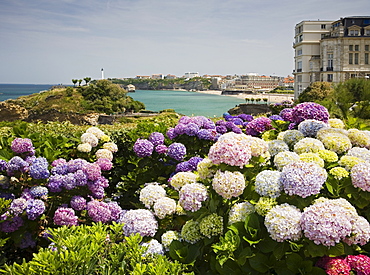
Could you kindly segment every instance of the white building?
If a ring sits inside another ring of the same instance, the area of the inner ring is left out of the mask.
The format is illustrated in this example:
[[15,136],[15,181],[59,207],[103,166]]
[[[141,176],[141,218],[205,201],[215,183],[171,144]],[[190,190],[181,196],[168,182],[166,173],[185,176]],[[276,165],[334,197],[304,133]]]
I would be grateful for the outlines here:
[[190,78],[199,77],[200,76],[198,72],[186,72],[184,76],[186,78]]
[[370,16],[354,16],[344,18],[334,21],[303,21],[297,24],[295,28],[295,39],[293,45],[295,52],[295,60],[294,81],[295,99],[306,88],[312,83],[318,81],[324,81],[336,83],[342,82],[350,78],[359,77],[370,77],[369,53],[370,37]]

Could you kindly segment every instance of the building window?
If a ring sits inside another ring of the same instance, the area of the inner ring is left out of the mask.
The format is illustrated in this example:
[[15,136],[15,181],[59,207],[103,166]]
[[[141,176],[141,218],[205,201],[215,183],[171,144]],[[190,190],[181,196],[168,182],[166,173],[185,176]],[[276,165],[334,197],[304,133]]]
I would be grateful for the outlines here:
[[302,61],[298,61],[297,64],[297,72],[302,72]]
[[327,77],[327,82],[332,82],[333,80],[333,74],[328,74]]
[[297,77],[297,82],[300,82],[298,83],[302,82],[302,77],[303,76],[299,75]]
[[368,65],[369,63],[369,53],[365,53],[365,64]]
[[349,45],[349,51],[353,51],[353,45]]
[[370,36],[370,29],[366,29],[365,32],[365,36]]
[[365,45],[365,51],[369,51],[369,45]]
[[349,64],[353,64],[353,53],[349,53]]
[[349,36],[359,36],[359,30],[350,30],[349,32]]
[[297,52],[298,57],[299,56],[302,55],[302,49],[298,49]]
[[354,55],[354,64],[358,65],[359,63],[358,64],[359,60],[359,55],[360,54],[356,53]]
[[321,29],[326,29],[326,25],[325,24],[321,24]]
[[332,71],[333,65],[333,54],[331,53],[329,54],[328,55],[328,66],[329,70],[328,68],[329,71],[331,69]]
[[359,51],[359,45],[355,45],[355,51]]

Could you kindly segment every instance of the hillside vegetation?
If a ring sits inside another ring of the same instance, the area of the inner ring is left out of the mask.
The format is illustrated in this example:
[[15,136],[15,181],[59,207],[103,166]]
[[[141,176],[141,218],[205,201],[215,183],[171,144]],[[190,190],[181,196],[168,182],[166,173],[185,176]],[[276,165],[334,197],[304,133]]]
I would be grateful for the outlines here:
[[127,91],[122,88],[118,85],[114,84],[107,80],[100,80],[85,86],[58,88],[43,92],[21,97],[14,100],[8,100],[8,102],[16,104],[26,109],[34,114],[41,114],[50,112],[51,110],[60,112],[61,113],[72,113],[87,114],[93,112],[104,113],[108,114],[130,112],[136,112],[145,109],[145,105],[142,103],[133,99],[127,95]]

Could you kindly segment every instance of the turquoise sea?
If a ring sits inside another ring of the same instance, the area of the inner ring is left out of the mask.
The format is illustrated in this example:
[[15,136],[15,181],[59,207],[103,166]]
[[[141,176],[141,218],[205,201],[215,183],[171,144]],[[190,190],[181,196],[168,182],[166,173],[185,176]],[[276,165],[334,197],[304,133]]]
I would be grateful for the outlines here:
[[[127,94],[134,99],[143,102],[145,105],[147,110],[156,111],[167,109],[173,109],[177,112],[189,116],[193,115],[197,116],[200,115],[208,117],[220,117],[225,112],[239,104],[245,102],[243,99],[233,97],[217,95],[206,94],[194,92],[181,91],[145,90],[137,90],[136,92]],[[29,84],[0,84],[0,101],[17,98],[20,96],[27,95],[50,89],[50,88],[56,84],[45,85]]]

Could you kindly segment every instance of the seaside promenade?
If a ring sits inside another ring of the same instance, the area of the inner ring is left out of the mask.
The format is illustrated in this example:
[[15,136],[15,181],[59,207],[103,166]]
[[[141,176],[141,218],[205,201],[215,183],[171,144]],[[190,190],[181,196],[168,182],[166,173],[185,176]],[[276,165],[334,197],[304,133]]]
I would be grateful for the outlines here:
[[[262,94],[245,94],[239,93],[241,94],[233,95],[223,95],[226,96],[235,97],[243,99],[248,98],[255,98],[253,99],[261,98],[259,99],[267,98],[268,102],[279,103],[285,100],[288,100],[293,101],[294,99],[294,95],[292,94],[268,94],[270,93]],[[218,90],[207,90],[203,91],[198,91],[196,92],[208,94],[221,95],[222,91]]]

